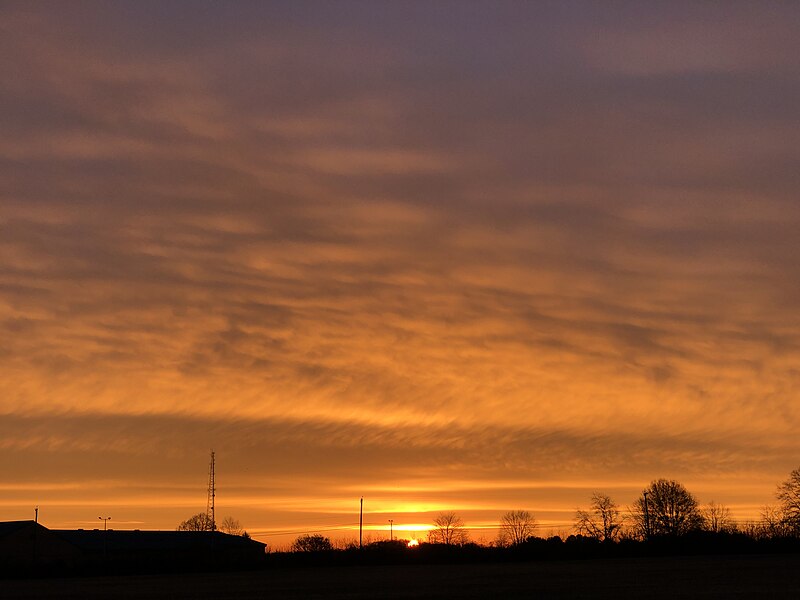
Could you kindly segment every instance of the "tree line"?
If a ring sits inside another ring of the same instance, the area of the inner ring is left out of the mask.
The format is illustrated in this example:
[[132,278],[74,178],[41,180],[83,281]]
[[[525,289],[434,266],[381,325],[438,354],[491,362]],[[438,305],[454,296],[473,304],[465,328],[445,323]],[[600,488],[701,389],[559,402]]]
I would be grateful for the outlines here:
[[177,531],[219,531],[231,535],[241,536],[249,538],[250,536],[244,528],[239,520],[229,516],[224,518],[219,526],[205,513],[198,513],[180,523],[176,528]]
[[[745,536],[753,540],[800,539],[800,468],[792,471],[787,479],[779,484],[776,493],[777,504],[763,508],[760,521],[743,524],[738,523],[733,519],[729,507],[712,501],[702,506],[694,495],[679,481],[664,479],[654,480],[643,490],[630,507],[624,509],[606,493],[596,492],[591,496],[588,508],[576,510],[573,527],[574,537],[609,544],[627,541],[674,540],[695,534],[730,535]],[[512,510],[502,515],[498,524],[498,537],[491,545],[503,548],[520,546],[535,539],[537,522],[532,512],[525,510]],[[430,544],[448,546],[464,546],[470,543],[468,529],[462,518],[453,511],[440,513],[434,519],[426,541]],[[319,534],[298,536],[290,549],[294,552],[316,552],[330,550],[334,547],[330,539]]]

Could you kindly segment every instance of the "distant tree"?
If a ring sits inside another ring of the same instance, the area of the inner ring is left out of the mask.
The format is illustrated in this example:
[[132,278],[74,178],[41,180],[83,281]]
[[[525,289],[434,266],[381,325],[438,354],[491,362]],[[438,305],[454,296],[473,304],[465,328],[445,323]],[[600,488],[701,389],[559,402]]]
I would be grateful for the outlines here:
[[305,534],[296,538],[291,548],[293,552],[318,552],[332,550],[333,546],[330,539],[319,534]]
[[240,521],[230,516],[228,516],[223,519],[222,524],[219,526],[219,530],[224,533],[231,535],[243,536],[247,533],[241,525]]
[[591,507],[589,511],[577,509],[575,519],[575,529],[578,534],[596,539],[600,541],[614,541],[618,540],[622,531],[623,520],[618,506],[608,495],[600,493],[594,493],[591,498]]
[[760,523],[756,522],[748,521],[750,522],[745,522],[740,525],[737,525],[737,531],[739,531],[749,538],[754,539],[761,539],[764,537],[762,528]]
[[342,550],[353,550],[359,548],[359,543],[358,539],[354,537],[348,538],[338,538],[331,542],[335,549]]
[[659,479],[652,482],[649,487],[645,489],[635,503],[633,517],[639,530],[643,535],[666,536],[681,536],[701,528],[703,524],[703,518],[696,499],[682,484],[673,480]]
[[774,506],[766,505],[761,510],[760,520],[756,525],[754,529],[755,537],[764,539],[775,538],[783,538],[791,536],[791,531],[784,516],[782,509]]
[[499,529],[498,541],[498,545],[506,547],[518,545],[522,543],[532,536],[536,526],[536,522],[532,514],[525,510],[514,510],[506,513],[501,517]]
[[408,546],[408,540],[396,539],[389,540],[385,539],[377,540],[365,546],[369,550],[376,553],[395,553],[406,550]]
[[177,527],[177,531],[212,531],[212,523],[210,518],[204,513],[199,513],[182,522]]
[[462,520],[453,512],[446,512],[438,515],[434,520],[434,528],[428,532],[428,542],[433,543],[451,545],[462,545],[467,542],[468,536]]
[[788,535],[800,536],[800,467],[791,472],[788,479],[779,484],[776,496],[780,504],[780,515],[783,527]]
[[701,511],[703,518],[703,529],[713,533],[730,533],[736,531],[737,527],[735,522],[731,516],[730,509],[724,505],[710,501]]

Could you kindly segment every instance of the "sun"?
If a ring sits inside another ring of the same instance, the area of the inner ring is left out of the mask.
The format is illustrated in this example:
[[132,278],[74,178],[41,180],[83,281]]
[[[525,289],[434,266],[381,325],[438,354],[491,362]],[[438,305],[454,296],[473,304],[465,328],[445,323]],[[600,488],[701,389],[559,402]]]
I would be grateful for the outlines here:
[[408,547],[410,548],[419,546],[419,544],[418,540],[414,539],[412,539],[408,541],[407,546]]

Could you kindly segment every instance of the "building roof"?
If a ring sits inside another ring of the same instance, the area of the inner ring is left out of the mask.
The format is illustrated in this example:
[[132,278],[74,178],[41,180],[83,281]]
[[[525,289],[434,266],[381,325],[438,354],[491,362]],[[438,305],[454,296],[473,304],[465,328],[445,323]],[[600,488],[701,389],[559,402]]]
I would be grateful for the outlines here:
[[0,537],[3,537],[24,528],[38,526],[36,522],[32,520],[23,520],[21,521],[6,521],[0,522]]
[[102,530],[98,529],[80,530],[52,530],[54,534],[86,551],[102,551],[105,547],[108,551],[147,550],[154,551],[158,550],[181,551],[206,549],[223,550],[247,550],[252,551],[258,549],[263,552],[265,544],[245,537],[207,531],[180,531]]

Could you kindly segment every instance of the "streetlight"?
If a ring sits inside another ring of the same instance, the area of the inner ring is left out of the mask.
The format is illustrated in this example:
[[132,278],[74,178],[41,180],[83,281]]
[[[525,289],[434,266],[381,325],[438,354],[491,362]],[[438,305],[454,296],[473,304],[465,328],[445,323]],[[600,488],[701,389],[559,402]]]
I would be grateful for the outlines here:
[[98,516],[98,519],[104,521],[104,531],[107,531],[107,523],[110,519],[111,521],[111,516],[106,517]]
[[393,539],[393,519],[389,519],[390,527],[390,541],[394,540]]

